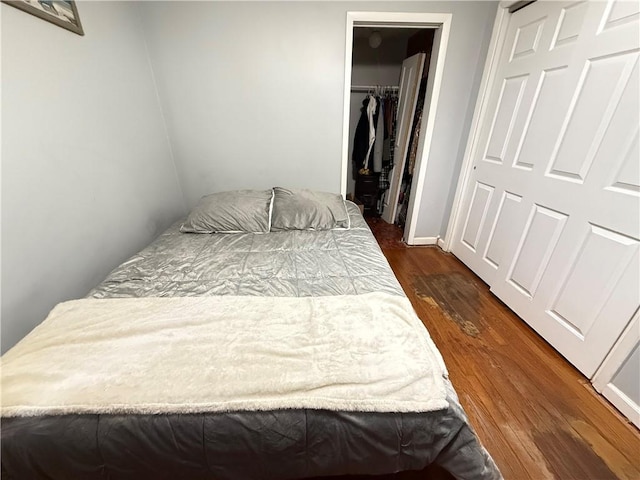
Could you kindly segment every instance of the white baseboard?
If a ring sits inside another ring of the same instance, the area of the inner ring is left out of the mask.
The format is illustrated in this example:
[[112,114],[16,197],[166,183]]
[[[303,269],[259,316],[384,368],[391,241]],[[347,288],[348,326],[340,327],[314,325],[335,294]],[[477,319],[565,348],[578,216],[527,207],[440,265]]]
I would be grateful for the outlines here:
[[438,242],[439,238],[440,237],[414,237],[412,242],[408,245],[420,246],[418,245],[434,245]]
[[602,392],[603,396],[609,400],[613,405],[637,427],[640,428],[640,407],[624,393],[613,384],[609,383]]
[[437,245],[443,250],[445,250],[445,243],[443,238],[439,237],[438,237],[437,241]]

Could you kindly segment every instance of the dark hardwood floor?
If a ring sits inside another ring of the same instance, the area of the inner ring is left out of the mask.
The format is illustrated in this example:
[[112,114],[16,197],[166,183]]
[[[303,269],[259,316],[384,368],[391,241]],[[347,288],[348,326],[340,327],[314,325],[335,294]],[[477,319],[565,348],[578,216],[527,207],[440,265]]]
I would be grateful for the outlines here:
[[448,367],[451,379],[479,437],[498,465],[506,479],[640,479],[640,435],[637,429],[592,388],[589,381],[493,295],[485,284],[457,259],[436,247],[408,247],[400,241],[401,230],[374,218],[369,223],[402,286],[442,354]]

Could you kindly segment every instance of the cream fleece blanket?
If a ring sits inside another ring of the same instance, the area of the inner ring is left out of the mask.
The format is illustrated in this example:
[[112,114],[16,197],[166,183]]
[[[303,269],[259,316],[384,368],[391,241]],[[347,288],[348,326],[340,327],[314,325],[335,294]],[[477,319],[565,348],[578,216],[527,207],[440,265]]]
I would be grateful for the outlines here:
[[2,416],[52,415],[74,413],[176,413],[303,408],[355,411],[385,411],[412,412],[438,410],[448,407],[443,377],[447,374],[441,357],[407,298],[378,293],[364,295],[308,298],[230,297],[103,299],[87,299],[65,302],[55,307],[45,321],[2,357]]

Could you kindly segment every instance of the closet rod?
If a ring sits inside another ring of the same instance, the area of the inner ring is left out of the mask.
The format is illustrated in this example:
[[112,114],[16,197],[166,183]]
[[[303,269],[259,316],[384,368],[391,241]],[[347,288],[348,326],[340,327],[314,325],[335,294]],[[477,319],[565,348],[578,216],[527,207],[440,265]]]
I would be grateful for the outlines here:
[[375,91],[376,89],[395,90],[399,90],[399,86],[384,86],[378,85],[364,86],[360,86],[352,85],[351,87],[351,91],[360,92],[364,92]]

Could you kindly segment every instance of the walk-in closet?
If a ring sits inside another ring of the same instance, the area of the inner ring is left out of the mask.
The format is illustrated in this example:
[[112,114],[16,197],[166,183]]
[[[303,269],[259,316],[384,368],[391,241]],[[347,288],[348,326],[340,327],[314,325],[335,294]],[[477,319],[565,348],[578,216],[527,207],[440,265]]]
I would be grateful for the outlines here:
[[435,30],[428,28],[355,27],[353,37],[349,139],[350,168],[347,173],[347,191],[363,209],[366,216],[380,217],[388,223],[395,223],[404,227],[412,179],[416,163],[430,59]]

